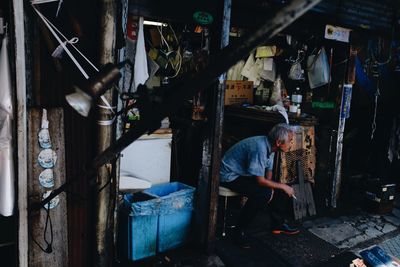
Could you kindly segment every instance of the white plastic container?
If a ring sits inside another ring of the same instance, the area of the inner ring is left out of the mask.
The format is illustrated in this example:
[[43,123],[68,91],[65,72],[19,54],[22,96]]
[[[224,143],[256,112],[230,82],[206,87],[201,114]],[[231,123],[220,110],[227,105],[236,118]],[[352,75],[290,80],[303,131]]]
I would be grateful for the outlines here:
[[148,181],[153,185],[158,184],[166,183],[170,181],[171,150],[172,134],[168,133],[169,134],[158,134],[144,135],[135,141],[123,150],[120,162],[120,174]]

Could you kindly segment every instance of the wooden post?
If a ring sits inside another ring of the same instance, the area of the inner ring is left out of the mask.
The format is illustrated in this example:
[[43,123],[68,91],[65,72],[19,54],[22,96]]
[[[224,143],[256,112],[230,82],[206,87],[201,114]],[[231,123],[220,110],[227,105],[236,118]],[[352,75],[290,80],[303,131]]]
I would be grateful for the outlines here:
[[18,207],[17,211],[18,225],[18,258],[17,263],[19,267],[28,267],[28,210],[27,187],[27,137],[26,92],[26,77],[25,54],[25,39],[24,20],[20,18],[24,18],[24,5],[23,1],[17,0],[12,0],[13,10],[14,31],[15,49],[15,75],[16,97],[17,107],[16,111],[17,137],[17,142],[18,146],[17,151],[17,186],[18,196],[17,203]]
[[[217,221],[218,195],[220,162],[221,155],[221,142],[223,125],[224,109],[224,99],[226,74],[224,72],[219,78],[218,86],[212,92],[213,96],[211,106],[213,116],[210,121],[208,126],[210,130],[209,135],[203,143],[203,165],[200,172],[198,188],[199,194],[198,209],[196,222],[198,222],[196,228],[200,230],[199,237],[206,240],[200,240],[206,244],[207,252],[213,252],[215,245],[215,236]],[[223,9],[221,39],[221,48],[226,47],[229,43],[230,22],[231,12],[231,0],[224,0]]]
[[355,82],[355,60],[357,53],[357,51],[351,47],[350,48],[349,62],[347,65],[347,70],[345,79],[348,84],[343,84],[342,91],[341,105],[339,117],[339,122],[337,138],[336,143],[335,166],[334,173],[332,181],[331,204],[333,208],[337,208],[337,200],[339,199],[341,183],[342,173],[342,158],[343,142],[345,126],[345,122],[349,115],[351,102],[352,92],[352,86]]
[[[29,266],[36,267],[55,266],[68,267],[68,244],[67,209],[66,198],[65,193],[59,195],[59,204],[54,208],[50,210],[49,215],[51,220],[52,228],[48,227],[47,231],[45,230],[46,218],[47,213],[44,208],[37,212],[31,212],[29,215],[29,228],[30,234],[29,243]],[[36,108],[29,109],[29,121],[28,125],[30,142],[28,148],[28,160],[29,164],[28,171],[28,193],[30,201],[36,201],[41,199],[44,192],[51,190],[44,187],[39,183],[39,175],[45,169],[38,164],[38,155],[43,149],[39,146],[38,139],[38,134],[41,128],[42,113],[42,109]],[[52,146],[52,150],[56,153],[57,159],[54,168],[52,168],[54,176],[54,188],[56,188],[65,182],[65,161],[64,126],[63,111],[61,107],[47,110],[47,116],[49,123],[49,129]],[[45,250],[47,246],[43,237],[44,235],[49,242],[51,239],[51,235],[53,235],[52,252],[48,253],[43,252],[35,242],[39,243]]]
[[[93,266],[105,267],[106,266],[111,266],[113,251],[113,238],[114,222],[113,224],[115,202],[113,200],[116,193],[115,183],[112,179],[115,175],[115,169],[108,164],[99,167],[97,173],[97,179],[95,197],[95,243],[93,247]],[[99,25],[100,35],[99,46],[100,47],[99,54],[100,64],[103,65],[110,62],[114,62],[115,58],[116,18],[116,0],[103,0],[99,2],[100,6],[99,11],[100,16]],[[114,139],[114,129],[113,124],[107,125],[99,125],[98,126],[97,154],[101,154],[105,149],[111,145]],[[99,107],[97,110],[97,121],[107,121],[113,118],[113,114],[110,110]],[[113,90],[109,90],[103,95],[113,107]],[[97,103],[102,106],[105,105],[101,99]]]

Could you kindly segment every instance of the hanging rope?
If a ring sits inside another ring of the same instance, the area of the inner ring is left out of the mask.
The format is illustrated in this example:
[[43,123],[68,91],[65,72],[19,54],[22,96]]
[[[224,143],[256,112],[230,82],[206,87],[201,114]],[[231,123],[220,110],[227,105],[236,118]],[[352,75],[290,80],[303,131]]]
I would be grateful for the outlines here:
[[[80,71],[83,76],[87,79],[89,79],[89,76],[77,60],[66,46],[68,42],[77,52],[78,52],[80,56],[84,58],[94,70],[99,71],[99,70],[80,50],[73,44],[77,42],[77,37],[69,39],[63,35],[61,31],[57,29],[57,27],[50,22],[32,3],[32,7],[55,38],[59,43],[59,48],[55,49],[58,50],[63,49],[71,59],[76,66]],[[103,95],[99,97],[101,98],[105,105],[106,106],[98,105],[99,108],[103,108],[111,111],[115,115],[114,109]],[[111,120],[103,121],[98,121],[98,124],[106,126],[112,124],[115,119],[115,116]],[[64,42],[60,39],[59,35],[65,40]]]

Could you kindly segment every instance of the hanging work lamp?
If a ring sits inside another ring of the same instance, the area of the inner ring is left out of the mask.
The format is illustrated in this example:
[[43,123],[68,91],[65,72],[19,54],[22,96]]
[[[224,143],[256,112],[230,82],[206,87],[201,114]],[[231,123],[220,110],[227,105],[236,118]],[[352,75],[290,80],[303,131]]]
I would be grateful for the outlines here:
[[81,88],[74,86],[75,92],[66,96],[66,99],[70,106],[74,108],[77,112],[83,116],[87,117],[90,111],[92,105],[94,101],[102,95],[109,89],[113,86],[113,83],[118,81],[122,77],[118,67],[111,63],[107,63],[104,67],[99,70],[93,77],[89,79],[83,84]]

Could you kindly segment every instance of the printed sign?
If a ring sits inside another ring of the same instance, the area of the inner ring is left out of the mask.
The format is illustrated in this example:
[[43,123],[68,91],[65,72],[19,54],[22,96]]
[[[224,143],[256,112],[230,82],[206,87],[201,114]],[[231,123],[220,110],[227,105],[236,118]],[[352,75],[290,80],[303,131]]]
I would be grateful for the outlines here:
[[224,100],[225,105],[238,104],[247,103],[252,104],[253,102],[253,82],[251,81],[231,81],[227,80],[226,83],[225,98],[225,102]]
[[350,112],[352,93],[352,85],[350,84],[345,84],[343,88],[342,99],[342,104],[341,108],[340,117],[342,119],[346,119],[350,117]]
[[330,25],[326,25],[325,30],[325,38],[327,39],[334,40],[342,42],[349,43],[350,34],[351,30],[346,28],[338,27]]
[[194,21],[200,24],[201,25],[208,25],[212,23],[213,22],[213,18],[211,14],[207,12],[202,11],[198,11],[194,13],[193,16]]

